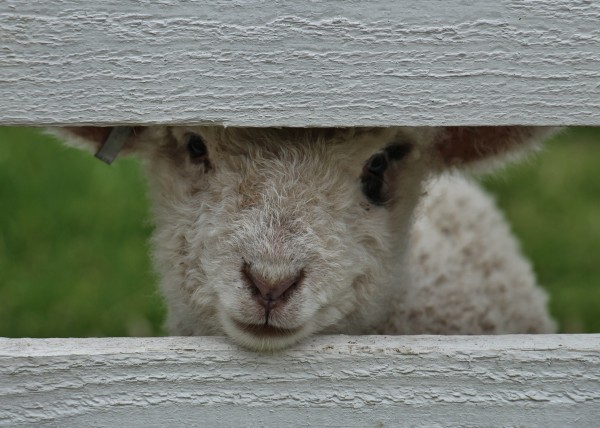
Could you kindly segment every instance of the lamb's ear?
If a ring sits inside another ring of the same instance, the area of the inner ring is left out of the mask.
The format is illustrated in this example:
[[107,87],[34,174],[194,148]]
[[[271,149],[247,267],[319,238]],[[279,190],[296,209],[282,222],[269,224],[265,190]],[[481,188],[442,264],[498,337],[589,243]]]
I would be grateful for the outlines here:
[[480,169],[488,166],[492,166],[526,152],[535,147],[543,140],[556,132],[560,128],[548,127],[508,126],[480,126],[476,127],[443,127],[434,135],[433,147],[435,155],[440,161],[443,168],[454,167],[462,167]]
[[132,152],[135,148],[136,142],[144,131],[145,127],[127,127],[129,126],[111,127],[81,126],[79,127],[71,127],[49,128],[46,130],[64,141],[66,144],[88,150],[107,163],[111,163],[120,151],[126,154]]

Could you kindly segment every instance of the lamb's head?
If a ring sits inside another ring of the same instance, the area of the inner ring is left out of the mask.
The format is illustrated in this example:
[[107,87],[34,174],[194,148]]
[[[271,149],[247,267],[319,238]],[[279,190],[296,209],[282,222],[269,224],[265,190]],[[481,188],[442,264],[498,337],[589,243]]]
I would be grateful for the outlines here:
[[[140,127],[124,148],[146,159],[156,224],[154,239],[155,257],[169,311],[168,328],[172,334],[226,334],[242,345],[258,350],[281,349],[317,331],[357,332],[370,329],[386,317],[384,300],[390,298],[390,290],[403,274],[402,260],[407,248],[411,219],[428,175],[456,164],[471,163],[506,153],[535,134],[530,128],[441,128],[251,129],[211,127]],[[106,130],[95,128],[77,128],[69,131],[98,144],[105,139]]]

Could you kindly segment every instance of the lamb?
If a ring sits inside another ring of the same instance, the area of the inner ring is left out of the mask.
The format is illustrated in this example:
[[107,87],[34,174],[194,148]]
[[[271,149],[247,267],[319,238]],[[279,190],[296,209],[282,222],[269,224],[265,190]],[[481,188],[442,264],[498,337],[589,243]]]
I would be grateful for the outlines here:
[[[258,351],[271,351],[285,348],[313,334],[489,334],[554,332],[555,325],[546,308],[547,299],[493,200],[459,171],[465,169],[487,169],[531,148],[554,130],[541,127],[419,127],[304,129],[277,128],[173,127],[137,127],[124,143],[123,152],[134,154],[145,160],[156,228],[153,238],[154,258],[168,310],[167,329],[171,335],[226,335],[240,345]],[[72,143],[97,152],[107,138],[111,128],[88,127],[64,128],[55,131]]]

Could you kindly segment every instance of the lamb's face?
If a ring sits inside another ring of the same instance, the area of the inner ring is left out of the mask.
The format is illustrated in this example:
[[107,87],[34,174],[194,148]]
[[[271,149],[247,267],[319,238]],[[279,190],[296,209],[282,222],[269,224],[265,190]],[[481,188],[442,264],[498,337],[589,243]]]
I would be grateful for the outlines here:
[[[373,332],[388,315],[383,308],[395,309],[386,299],[399,297],[403,255],[408,249],[410,219],[421,194],[422,184],[429,173],[464,167],[482,169],[535,145],[536,141],[555,132],[555,128],[507,126],[495,127],[436,127],[432,128],[318,129],[242,129],[215,127],[191,128],[137,127],[125,137],[123,153],[134,153],[147,159],[157,227],[154,239],[155,256],[169,313],[168,325],[170,334],[227,334],[238,342],[253,349],[281,349],[317,331],[345,333]],[[84,126],[51,130],[72,144],[96,151],[109,141],[109,148],[119,141],[109,137],[113,128]]]
[[[369,307],[378,305],[381,290],[391,279],[400,261],[387,261],[401,254],[412,212],[417,202],[424,171],[419,141],[404,131],[390,129],[368,130],[248,130],[206,127],[161,129],[160,143],[144,145],[156,217],[155,253],[170,314],[169,327],[176,334],[227,334],[239,343],[254,349],[276,349],[285,347],[313,333],[326,330],[342,320],[350,323]],[[376,306],[369,311],[377,315]],[[378,317],[371,314],[374,324]]]

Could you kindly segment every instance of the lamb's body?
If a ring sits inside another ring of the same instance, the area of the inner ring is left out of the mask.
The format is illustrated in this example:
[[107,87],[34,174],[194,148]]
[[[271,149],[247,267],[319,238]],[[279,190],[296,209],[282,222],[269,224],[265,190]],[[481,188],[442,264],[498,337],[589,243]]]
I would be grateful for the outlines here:
[[537,284],[529,262],[523,256],[503,216],[490,197],[474,182],[458,175],[450,175],[432,180],[418,210],[412,231],[407,265],[408,279],[398,282],[397,291],[390,294],[389,320],[370,333],[385,334],[497,334],[520,333],[550,333],[555,331],[555,326],[548,314],[546,294]]
[[[297,129],[173,128],[157,127],[138,132],[125,146],[146,159],[156,226],[154,239],[155,259],[168,309],[167,329],[174,335],[226,334],[241,344],[254,349],[280,349],[314,333],[456,334],[553,332],[554,326],[546,310],[546,294],[536,285],[534,276],[493,201],[469,180],[447,172],[466,165],[478,166],[511,154],[547,133],[547,129],[510,127],[500,128],[391,128]],[[73,131],[90,141],[103,142],[107,132],[97,128],[83,128]]]

